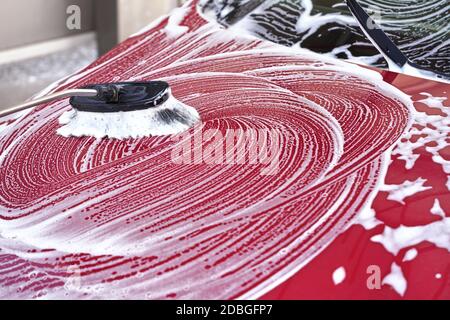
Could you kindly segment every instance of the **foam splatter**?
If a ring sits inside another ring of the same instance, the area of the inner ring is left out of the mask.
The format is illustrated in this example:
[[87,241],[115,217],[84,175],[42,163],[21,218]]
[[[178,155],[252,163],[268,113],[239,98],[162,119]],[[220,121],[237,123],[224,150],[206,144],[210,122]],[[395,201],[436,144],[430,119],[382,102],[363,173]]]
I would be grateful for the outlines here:
[[339,285],[340,284],[344,281],[346,276],[346,272],[344,267],[339,267],[334,271],[332,276],[333,282],[335,285]]

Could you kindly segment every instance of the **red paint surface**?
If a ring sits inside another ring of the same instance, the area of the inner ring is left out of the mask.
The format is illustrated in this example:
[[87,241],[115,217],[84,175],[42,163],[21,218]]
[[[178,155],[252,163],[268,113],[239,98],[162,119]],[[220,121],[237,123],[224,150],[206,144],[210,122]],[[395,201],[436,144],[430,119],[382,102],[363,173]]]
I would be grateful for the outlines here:
[[[383,231],[383,224],[368,232],[356,224],[345,231],[382,178],[380,166],[383,153],[395,143],[407,127],[409,112],[403,103],[386,95],[369,81],[335,69],[331,63],[281,50],[278,46],[256,40],[242,39],[208,24],[192,8],[181,24],[189,27],[189,33],[177,38],[168,38],[162,28],[167,24],[167,19],[144,34],[131,38],[99,60],[77,79],[61,83],[57,90],[99,82],[164,79],[170,82],[175,97],[200,111],[205,128],[225,134],[227,129],[277,128],[283,134],[279,172],[275,175],[261,176],[262,165],[245,162],[239,165],[174,164],[171,152],[180,139],[156,138],[123,141],[65,138],[56,135],[59,115],[69,108],[67,101],[41,106],[3,131],[0,140],[0,154],[4,154],[0,171],[0,297],[19,298],[52,297],[85,298],[234,298],[250,295],[256,297],[274,288],[262,298],[296,299],[301,298],[401,298],[388,284],[377,290],[369,290],[366,285],[368,265],[378,265],[385,276],[394,261],[400,265],[409,284],[404,298],[449,298],[449,252],[427,243],[418,244],[419,257],[409,262],[402,262],[402,253],[395,257],[369,238]],[[426,224],[439,218],[429,212],[437,196],[445,212],[450,212],[446,175],[423,147],[413,169],[405,170],[403,161],[394,156],[385,183],[392,184],[423,177],[432,188],[405,199],[405,205],[388,200],[386,192],[379,192],[373,204],[378,219],[389,226]],[[446,86],[433,82],[389,74],[390,82],[417,100],[425,97],[419,94],[425,91],[439,97],[448,97]],[[333,285],[332,272],[342,265],[348,273],[342,284]],[[338,155],[340,137],[345,141],[343,152]],[[415,103],[416,109],[428,109],[424,104]],[[291,275],[288,279],[279,284],[281,277]],[[438,281],[434,276],[437,272],[443,275]]]
[[[402,250],[396,257],[385,250],[383,246],[370,240],[372,236],[382,233],[384,224],[368,231],[358,225],[352,227],[341,235],[317,258],[293,277],[263,297],[265,299],[429,299],[450,299],[450,259],[449,252],[428,242],[423,242],[413,248],[418,249],[418,256],[414,260],[403,262],[403,257],[408,248]],[[388,226],[396,227],[400,225],[413,226],[420,226],[440,219],[430,213],[434,200],[438,199],[448,218],[450,210],[450,193],[446,185],[448,177],[441,166],[433,161],[431,155],[424,147],[413,151],[420,156],[412,170],[405,170],[405,162],[394,155],[385,180],[386,184],[398,184],[407,180],[411,181],[421,177],[428,181],[425,185],[431,188],[412,197],[406,198],[404,205],[387,199],[387,192],[379,192],[372,206],[376,211],[378,219]],[[418,101],[427,97],[421,93],[426,92],[436,97],[446,97],[445,106],[449,107],[448,92],[449,85],[406,76],[384,71],[383,75],[386,81],[412,96],[416,110],[432,115],[441,113]],[[408,283],[408,287],[403,298],[388,285],[382,285],[381,290],[368,290],[366,284],[369,276],[368,267],[374,265],[381,266],[382,278],[389,273],[393,262],[401,266]],[[331,273],[340,266],[345,266],[347,273],[346,281],[336,287],[331,280]],[[436,274],[442,274],[442,279],[436,279]],[[444,156],[449,157],[447,148]]]

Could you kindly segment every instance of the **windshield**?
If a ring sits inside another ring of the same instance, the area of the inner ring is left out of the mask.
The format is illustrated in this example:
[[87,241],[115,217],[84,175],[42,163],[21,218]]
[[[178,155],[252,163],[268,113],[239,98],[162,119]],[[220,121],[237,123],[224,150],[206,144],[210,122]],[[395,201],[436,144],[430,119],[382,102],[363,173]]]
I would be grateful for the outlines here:
[[[202,11],[226,26],[236,26],[264,39],[287,46],[298,46],[335,57],[383,68],[387,68],[387,63],[362,32],[343,0],[204,0],[201,4]],[[410,60],[425,69],[450,76],[450,40],[448,18],[450,11],[450,2],[446,0],[362,0],[358,2]]]

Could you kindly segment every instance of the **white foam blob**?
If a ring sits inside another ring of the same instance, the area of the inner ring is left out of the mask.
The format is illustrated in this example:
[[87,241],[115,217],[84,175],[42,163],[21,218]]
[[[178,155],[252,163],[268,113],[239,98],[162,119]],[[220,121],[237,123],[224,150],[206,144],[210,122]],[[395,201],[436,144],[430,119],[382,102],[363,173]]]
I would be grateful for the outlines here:
[[424,241],[432,242],[437,247],[446,249],[450,252],[450,218],[446,218],[427,225],[410,227],[402,225],[394,229],[386,225],[383,234],[373,236],[370,240],[382,244],[388,252],[397,255],[401,249],[414,246]]
[[440,205],[440,203],[438,199],[435,199],[434,202],[433,206],[430,211],[432,214],[440,216],[443,218],[447,217],[446,216],[444,211]]
[[332,276],[333,282],[335,285],[339,285],[340,284],[345,280],[346,276],[346,271],[344,267],[342,266],[341,266],[334,271]]
[[403,259],[403,262],[415,260],[414,259],[417,257],[418,253],[417,249],[413,248],[409,250],[408,250],[405,255]]
[[381,189],[381,191],[385,191],[389,193],[387,199],[390,200],[396,201],[400,203],[404,204],[404,199],[418,193],[433,188],[431,187],[425,187],[424,184],[427,179],[419,178],[414,181],[408,181],[408,180],[401,184],[397,185],[384,185]]
[[392,287],[399,295],[404,296],[405,293],[407,288],[407,282],[400,267],[395,263],[393,263],[391,267],[391,271],[382,281],[383,285],[386,284],[392,286]]

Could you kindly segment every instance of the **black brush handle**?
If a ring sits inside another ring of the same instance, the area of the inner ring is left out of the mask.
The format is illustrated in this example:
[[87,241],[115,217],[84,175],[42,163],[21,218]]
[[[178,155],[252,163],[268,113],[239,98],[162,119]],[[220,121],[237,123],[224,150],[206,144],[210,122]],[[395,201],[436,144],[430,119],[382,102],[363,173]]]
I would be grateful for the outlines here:
[[168,100],[170,96],[170,87],[168,83],[163,81],[151,81],[147,82],[127,82],[89,85],[83,88],[96,90],[99,94],[94,97],[83,97],[75,96],[70,99],[70,104],[77,110],[87,112],[106,113],[123,112],[143,110],[156,107]]

